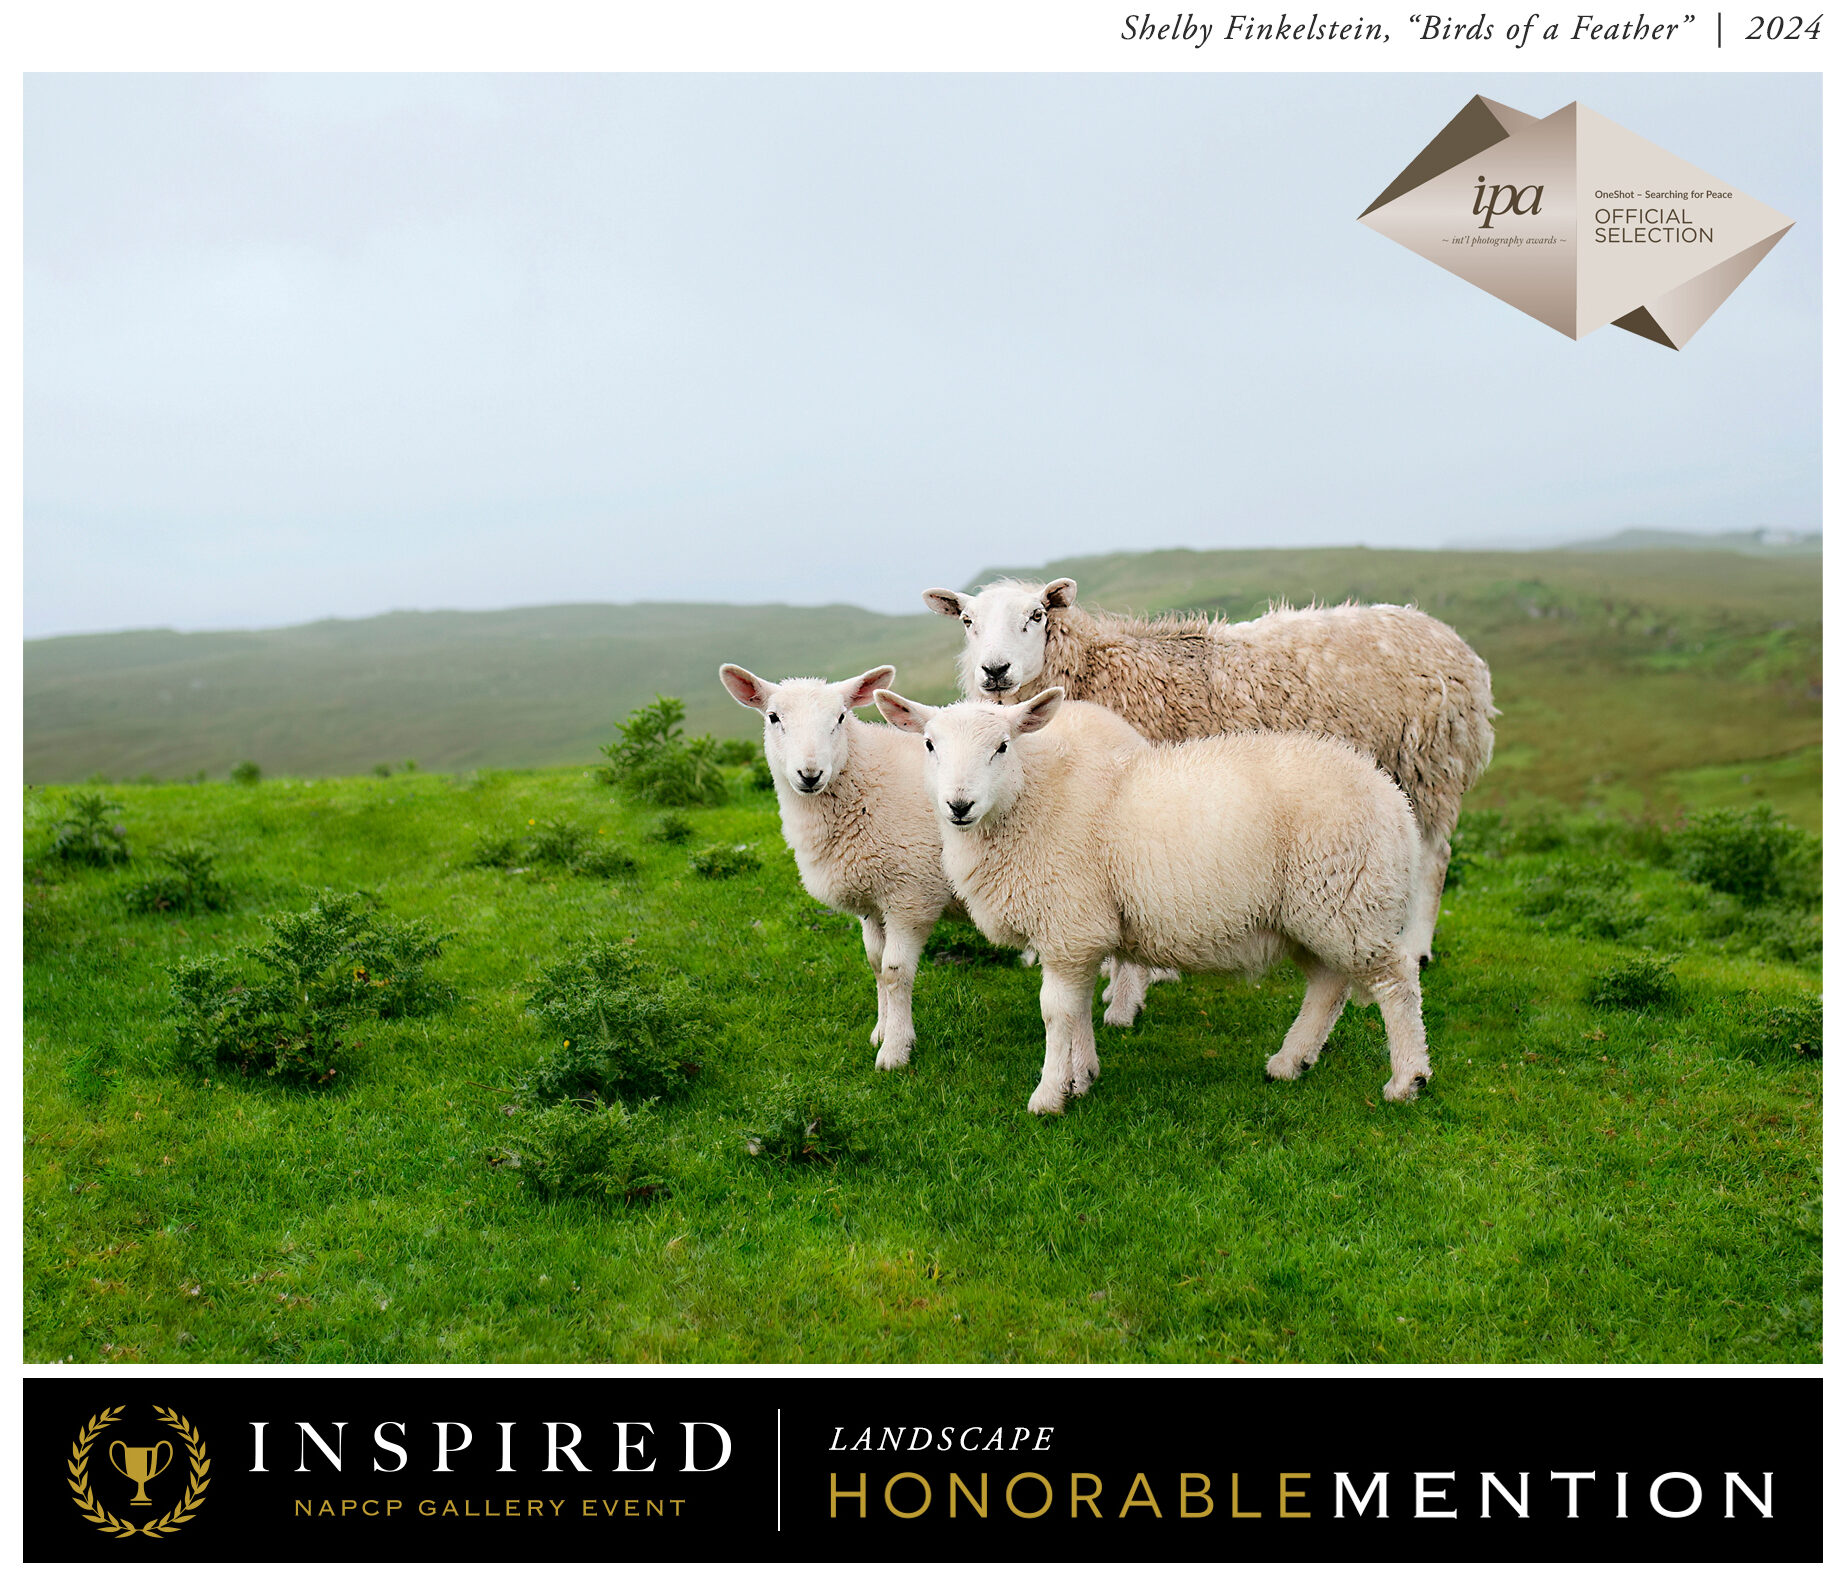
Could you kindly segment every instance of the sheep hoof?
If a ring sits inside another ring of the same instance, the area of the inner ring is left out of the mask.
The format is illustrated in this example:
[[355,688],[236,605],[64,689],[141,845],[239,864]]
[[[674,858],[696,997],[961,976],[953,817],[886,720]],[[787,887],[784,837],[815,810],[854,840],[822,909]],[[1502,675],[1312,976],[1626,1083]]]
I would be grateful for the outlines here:
[[876,1059],[876,1067],[883,1071],[893,1071],[909,1064],[911,1047],[892,1045],[883,1048]]
[[1402,1103],[1410,1102],[1416,1099],[1427,1082],[1427,1075],[1416,1074],[1410,1077],[1406,1076],[1392,1079],[1385,1086],[1383,1092],[1385,1100]]
[[1138,1014],[1138,1008],[1128,1003],[1110,1003],[1103,1017],[1104,1024],[1110,1027],[1131,1027],[1136,1021]]
[[1039,1086],[1030,1099],[1028,1109],[1033,1115],[1060,1114],[1064,1108],[1065,1098],[1063,1090],[1046,1086]]
[[1265,1075],[1268,1081],[1292,1081],[1299,1078],[1304,1069],[1304,1063],[1280,1053],[1270,1058],[1265,1068]]

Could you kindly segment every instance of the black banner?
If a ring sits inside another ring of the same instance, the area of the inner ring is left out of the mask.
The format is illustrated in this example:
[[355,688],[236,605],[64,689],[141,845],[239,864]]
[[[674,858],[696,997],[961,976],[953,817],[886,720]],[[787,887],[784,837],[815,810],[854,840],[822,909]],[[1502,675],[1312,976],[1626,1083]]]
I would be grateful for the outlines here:
[[123,1561],[890,1560],[1815,1561],[1821,1558],[1821,1382],[1815,1378],[1524,1378],[1022,1377],[980,1378],[624,1377],[586,1378],[28,1378],[25,1408],[25,1554],[27,1561]]

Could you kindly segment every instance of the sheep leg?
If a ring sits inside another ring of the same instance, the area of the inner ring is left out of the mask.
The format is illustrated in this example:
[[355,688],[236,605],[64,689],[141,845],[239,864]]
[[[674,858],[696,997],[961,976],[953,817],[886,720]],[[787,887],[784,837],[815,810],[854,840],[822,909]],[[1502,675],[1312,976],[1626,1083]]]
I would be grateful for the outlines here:
[[886,1024],[886,993],[881,974],[885,937],[883,926],[877,918],[861,915],[861,928],[866,955],[877,981],[877,1020],[870,1037],[872,1047],[880,1046],[884,1037]]
[[1403,942],[1412,957],[1424,968],[1432,961],[1432,943],[1439,913],[1446,873],[1451,855],[1450,842],[1444,833],[1429,831],[1422,836],[1416,881],[1410,907],[1410,916],[1403,935]]
[[1286,1036],[1281,1050],[1269,1059],[1265,1069],[1268,1078],[1290,1080],[1297,1078],[1316,1061],[1350,994],[1350,983],[1344,976],[1313,959],[1305,963],[1307,984],[1300,1010]]
[[1110,1027],[1125,1027],[1133,1024],[1144,1005],[1148,982],[1148,972],[1144,968],[1122,962],[1113,962],[1111,984],[1102,994],[1107,1006],[1103,1021]]
[[1401,1102],[1414,1101],[1432,1073],[1426,1045],[1418,971],[1411,957],[1402,956],[1391,971],[1373,982],[1370,987],[1380,1008],[1388,1038],[1392,1076],[1382,1091],[1386,1100]]
[[879,977],[883,1003],[883,1043],[876,1062],[878,1069],[891,1070],[908,1064],[915,1038],[912,1016],[912,994],[920,952],[932,928],[932,920],[920,925],[908,920],[886,915],[886,937]]
[[1132,1026],[1143,1009],[1151,984],[1182,979],[1177,970],[1120,963],[1110,958],[1102,963],[1103,974],[1111,972],[1110,984],[1103,990],[1102,999],[1107,1008],[1103,1022],[1112,1027]]
[[1092,1014],[1095,966],[1045,965],[1039,1001],[1045,1028],[1045,1058],[1040,1082],[1029,1102],[1029,1110],[1037,1115],[1062,1111],[1068,1097],[1085,1092],[1098,1074],[1098,1057],[1095,1050]]

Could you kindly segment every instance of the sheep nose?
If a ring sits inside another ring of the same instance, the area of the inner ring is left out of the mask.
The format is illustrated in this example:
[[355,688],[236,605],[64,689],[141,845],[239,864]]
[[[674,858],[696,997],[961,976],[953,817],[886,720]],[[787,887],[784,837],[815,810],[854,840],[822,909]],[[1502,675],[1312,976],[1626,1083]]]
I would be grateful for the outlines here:
[[817,787],[822,777],[822,772],[818,771],[798,770],[797,775],[801,786],[809,791]]
[[969,800],[956,800],[949,802],[948,808],[956,821],[964,820],[972,807],[973,801]]
[[1008,661],[996,664],[983,664],[982,668],[989,682],[996,684],[1002,682],[1008,674],[1010,665]]

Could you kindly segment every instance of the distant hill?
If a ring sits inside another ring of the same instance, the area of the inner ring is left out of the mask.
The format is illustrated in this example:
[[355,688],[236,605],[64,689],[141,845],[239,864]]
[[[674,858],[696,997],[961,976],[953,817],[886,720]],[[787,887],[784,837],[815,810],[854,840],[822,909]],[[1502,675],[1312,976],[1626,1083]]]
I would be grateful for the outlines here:
[[1822,533],[1763,526],[1749,530],[1714,533],[1701,533],[1632,527],[1604,537],[1570,540],[1564,531],[1507,540],[1499,538],[1466,538],[1445,543],[1444,551],[1464,552],[1483,551],[1514,552],[1545,551],[1618,552],[1672,549],[1705,552],[1730,552],[1756,556],[1816,556],[1822,553]]
[[[925,699],[950,695],[958,626],[933,614],[885,615],[851,607],[637,604],[525,608],[493,613],[403,613],[265,631],[193,634],[149,631],[31,641],[25,645],[25,763],[28,782],[224,773],[236,759],[255,759],[268,774],[331,776],[413,758],[426,770],[593,762],[618,718],[659,691],[685,698],[692,731],[750,735],[755,721],[722,693],[714,669],[728,659],[775,677],[801,672],[843,677],[883,661],[896,663],[901,686]],[[1815,825],[1821,766],[1820,558],[1811,554],[1755,556],[1705,546],[1661,553],[1652,545],[1514,553],[1341,549],[1120,553],[984,574],[1075,575],[1084,603],[1143,612],[1199,607],[1240,619],[1260,615],[1272,600],[1414,602],[1454,625],[1491,663],[1501,718],[1497,759],[1474,800],[1482,805],[1540,798],[1635,810],[1763,793]]]
[[1798,532],[1762,527],[1750,531],[1704,534],[1641,528],[1628,529],[1610,536],[1565,544],[1565,550],[1585,552],[1618,552],[1666,549],[1700,551],[1725,551],[1760,556],[1814,556],[1822,554],[1822,537],[1820,532]]

